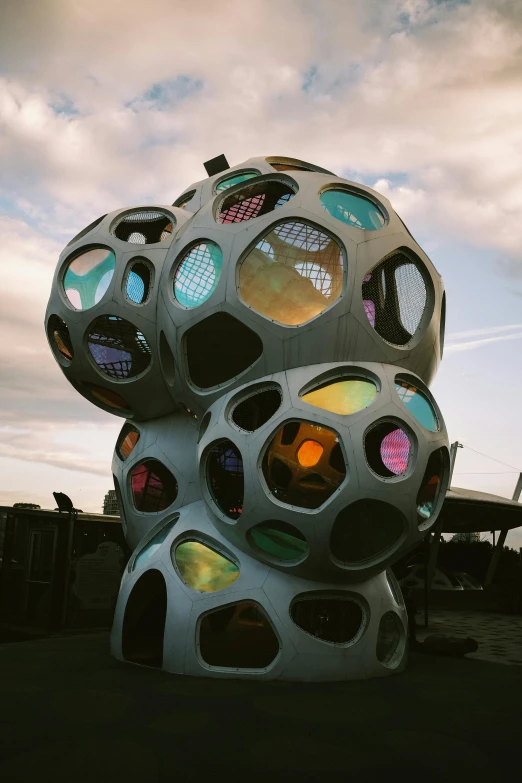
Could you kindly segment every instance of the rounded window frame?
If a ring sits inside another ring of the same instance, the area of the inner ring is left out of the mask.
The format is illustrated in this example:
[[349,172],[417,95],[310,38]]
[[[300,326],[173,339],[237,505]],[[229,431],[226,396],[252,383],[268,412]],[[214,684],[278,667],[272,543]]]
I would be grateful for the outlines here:
[[[216,293],[220,285],[222,279],[222,275],[226,272],[223,261],[224,257],[223,251],[221,245],[215,240],[207,238],[203,237],[189,241],[176,255],[171,265],[167,279],[167,293],[169,302],[179,310],[183,312],[194,313],[200,310],[204,305],[208,305]],[[215,246],[221,254],[222,260],[222,266],[218,280],[214,291],[203,301],[199,304],[192,307],[188,307],[180,303],[175,296],[175,279],[178,269],[185,259],[194,249],[203,244],[209,244]]]
[[[175,512],[171,507],[179,499],[181,492],[180,482],[174,472],[163,461],[152,455],[142,455],[126,467],[125,485],[124,488],[126,499],[132,512],[141,518],[150,519],[153,514],[162,514],[171,515]],[[143,511],[138,508],[134,501],[134,496],[132,488],[132,476],[135,469],[150,461],[158,462],[166,469],[175,480],[177,488],[176,496],[166,508],[156,511]]]
[[[271,503],[283,509],[295,511],[304,514],[314,515],[324,511],[339,495],[343,491],[350,480],[352,473],[343,440],[337,429],[327,424],[321,422],[317,422],[295,416],[292,416],[279,422],[266,439],[261,448],[256,463],[256,470],[259,480],[259,485]],[[323,427],[333,432],[336,436],[341,449],[346,471],[343,481],[324,502],[318,508],[307,508],[285,503],[274,496],[268,485],[262,468],[262,464],[266,453],[272,441],[280,430],[288,424],[293,422],[303,423]]]
[[[354,186],[341,183],[329,183],[321,187],[317,192],[317,196],[320,206],[329,217],[348,228],[356,228],[360,231],[372,232],[372,234],[382,230],[390,225],[390,214],[382,202],[379,201],[376,196]],[[325,208],[320,199],[322,195],[329,191],[338,191],[343,192],[370,202],[381,214],[384,220],[384,225],[377,229],[365,229],[354,226],[350,226],[350,224],[336,218]]]
[[[142,307],[146,305],[151,301],[152,293],[155,283],[156,273],[155,266],[150,260],[145,257],[137,255],[129,260],[126,265],[122,279],[122,293],[126,303],[127,303],[133,307]],[[137,263],[141,263],[149,269],[150,275],[148,294],[145,300],[139,303],[133,301],[127,294],[127,287],[128,279],[133,267]]]
[[[85,313],[94,310],[102,305],[115,283],[115,278],[118,265],[118,255],[116,250],[108,245],[101,243],[92,242],[81,246],[68,254],[60,264],[59,271],[57,276],[58,290],[61,300],[70,311],[74,313]],[[74,306],[67,296],[64,285],[64,279],[70,264],[82,255],[92,250],[100,249],[107,250],[112,253],[115,259],[115,263],[112,277],[106,290],[99,301],[89,308],[79,309]]]
[[[346,591],[336,590],[335,588],[327,590],[315,590],[299,593],[291,600],[288,609],[288,613],[293,626],[306,635],[314,639],[319,643],[328,645],[335,648],[346,649],[352,647],[360,641],[367,631],[370,624],[371,616],[371,611],[368,603],[363,595]],[[357,635],[351,640],[345,643],[340,643],[332,642],[316,637],[309,633],[295,622],[292,616],[291,611],[292,607],[296,602],[305,600],[312,601],[321,599],[328,600],[343,600],[355,603],[360,607],[362,614],[362,621]]]
[[[247,544],[254,553],[256,558],[269,565],[283,569],[292,569],[302,564],[309,558],[311,549],[307,536],[294,525],[284,520],[269,519],[251,525],[245,532],[245,539]],[[270,522],[277,522],[284,523],[293,527],[301,533],[307,546],[307,551],[300,557],[290,560],[284,560],[271,555],[264,550],[255,545],[252,541],[250,535],[252,530]]]
[[[177,229],[179,228],[175,215],[168,211],[166,207],[161,206],[157,207],[148,205],[146,206],[130,208],[123,211],[113,218],[108,227],[108,232],[113,240],[119,242],[124,246],[126,250],[134,248],[156,248],[160,246],[168,247],[172,242]],[[169,219],[172,224],[172,236],[157,242],[146,243],[132,243],[127,240],[123,240],[116,236],[115,229],[129,216],[135,214],[143,214],[147,212],[153,212],[160,213]]]
[[[362,448],[366,467],[372,476],[381,482],[395,484],[410,479],[414,473],[418,462],[419,446],[417,435],[412,427],[398,416],[392,414],[381,416],[369,424],[365,429],[362,436]],[[367,459],[366,448],[366,439],[369,432],[378,426],[385,423],[393,424],[397,428],[403,430],[409,439],[410,443],[410,449],[408,459],[408,464],[406,470],[402,474],[387,477],[381,476],[373,470]]]
[[241,456],[243,467],[243,506],[245,499],[245,463],[242,450],[230,437],[222,436],[213,440],[206,445],[199,461],[199,469],[198,473],[203,497],[211,511],[222,522],[231,527],[235,526],[241,521],[242,513],[235,520],[224,513],[212,493],[208,476],[208,462],[210,453],[213,448],[223,442],[230,442],[238,451]]
[[[202,596],[205,595],[212,596],[218,593],[222,593],[230,588],[237,583],[241,576],[242,572],[241,564],[238,557],[230,552],[226,546],[202,532],[194,529],[183,530],[169,545],[169,554],[171,563],[176,575],[183,586],[194,593],[198,593]],[[187,584],[180,573],[175,556],[175,553],[179,545],[189,542],[196,542],[212,550],[236,566],[239,572],[237,577],[231,585],[216,591],[199,591]]]
[[[392,670],[397,669],[403,660],[407,650],[407,630],[402,619],[396,610],[390,609],[383,613],[379,621],[375,643],[375,657],[378,664],[384,668],[382,669]],[[380,626],[383,619],[387,614],[392,614],[395,616],[395,620],[400,627],[400,636],[399,641],[395,650],[390,658],[387,662],[380,661],[377,656],[377,645],[379,634]]]
[[297,171],[298,174],[303,173],[316,173],[325,174],[331,176],[336,176],[334,173],[315,165],[299,159],[296,159],[285,156],[270,156],[263,158],[268,165],[273,167],[274,164],[293,166],[294,168],[288,170]]
[[143,331],[130,320],[119,315],[114,317],[129,322],[138,331],[142,333],[150,350],[150,360],[146,368],[138,374],[131,377],[123,378],[114,378],[103,372],[96,362],[92,354],[88,345],[89,339],[89,334],[92,324],[99,318],[110,317],[113,313],[101,313],[91,320],[85,329],[82,340],[82,343],[87,360],[100,378],[105,380],[109,383],[119,385],[123,385],[132,383],[142,379],[152,369],[154,362],[154,354],[153,347],[154,343],[151,343]]
[[[352,367],[346,366],[327,370],[302,386],[298,392],[299,401],[309,407],[323,412],[327,415],[344,418],[357,416],[369,411],[371,407],[375,405],[382,391],[383,383],[380,377],[372,371],[356,366]],[[372,382],[377,390],[374,399],[366,406],[350,414],[339,414],[324,408],[320,408],[303,400],[303,396],[314,391],[318,390],[323,387],[347,380],[359,380]]]
[[[168,515],[159,521],[143,536],[135,550],[129,559],[127,566],[127,572],[130,574],[135,570],[134,565],[136,560],[150,542],[164,527],[173,522],[173,527],[179,520],[180,516],[180,512],[176,512]],[[133,504],[133,510],[136,511],[136,510]],[[167,536],[164,543],[166,544]]]
[[[194,189],[187,191],[180,196],[175,201],[171,206],[180,209],[185,209],[195,196],[197,192],[197,189]],[[181,204],[185,203],[185,206],[179,206],[180,202]]]
[[246,169],[242,169],[232,170],[233,174],[230,169],[225,173],[214,181],[212,188],[212,195],[215,196],[231,190],[235,185],[229,187],[222,190],[217,190],[218,186],[229,179],[245,174],[254,174],[255,176],[236,184],[238,185],[245,185],[246,181],[247,183],[260,176],[265,176],[258,169],[252,168],[248,168]]
[[[224,414],[224,418],[233,429],[243,435],[252,435],[268,424],[271,419],[279,412],[284,402],[284,392],[282,386],[276,381],[261,381],[255,382],[233,395],[225,405]],[[281,400],[279,408],[275,412],[267,421],[255,430],[246,430],[237,425],[232,416],[234,411],[239,405],[265,391],[273,391],[277,391],[280,395]]]
[[[413,249],[407,246],[401,245],[385,255],[366,272],[356,286],[358,290],[359,306],[363,316],[361,320],[366,328],[379,339],[397,351],[412,351],[426,335],[435,312],[436,295],[434,282],[427,265]],[[426,292],[426,302],[416,330],[407,343],[400,345],[385,339],[371,324],[365,309],[362,291],[362,286],[365,276],[372,274],[382,264],[400,253],[407,258],[409,263],[413,264],[423,279]]]
[[[445,424],[440,410],[432,393],[420,378],[416,378],[413,374],[406,371],[402,372],[398,371],[394,376],[393,381],[393,390],[396,400],[408,413],[419,427],[433,436],[439,435],[445,431]],[[409,411],[407,405],[401,400],[395,387],[396,382],[400,378],[417,388],[426,398],[433,412],[437,426],[437,430],[429,430]]]
[[[71,367],[75,359],[74,348],[69,327],[65,321],[54,312],[51,312],[47,318],[47,321],[45,327],[47,339],[52,353],[55,359],[62,367],[66,368]],[[53,318],[58,318],[65,325],[72,348],[72,357],[70,360],[66,358],[59,349],[53,336],[53,331],[51,323]]]
[[[347,295],[348,291],[349,257],[347,249],[343,241],[328,227],[307,218],[291,216],[273,222],[253,239],[240,254],[235,266],[235,286],[237,299],[242,306],[259,318],[280,328],[295,330],[307,326],[340,304]],[[240,268],[251,252],[259,242],[263,240],[280,225],[284,225],[291,222],[300,223],[308,226],[329,236],[338,246],[341,252],[343,267],[343,278],[341,294],[324,309],[308,320],[297,325],[286,324],[271,318],[259,312],[246,303],[242,297],[240,286]]]
[[[287,176],[284,172],[276,172],[272,173],[261,173],[258,177],[241,182],[215,194],[212,206],[212,216],[217,227],[227,226],[229,228],[233,226],[243,226],[261,218],[266,218],[271,214],[276,213],[288,206],[292,199],[299,193],[299,185],[291,176]],[[290,188],[293,192],[293,197],[285,204],[278,208],[264,214],[246,220],[228,224],[222,223],[219,219],[221,208],[225,200],[232,195],[239,192],[247,187],[249,182],[255,182],[257,184],[277,182]]]

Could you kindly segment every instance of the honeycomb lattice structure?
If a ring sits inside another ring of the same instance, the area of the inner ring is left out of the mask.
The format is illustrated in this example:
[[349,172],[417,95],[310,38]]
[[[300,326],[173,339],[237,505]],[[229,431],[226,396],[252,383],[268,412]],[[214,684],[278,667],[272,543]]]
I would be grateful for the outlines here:
[[295,158],[253,158],[189,186],[172,205],[145,205],[104,215],[74,237],[59,258],[45,321],[50,347],[65,376],[91,403],[125,419],[116,444],[112,468],[125,536],[133,552],[121,584],[111,638],[111,650],[118,659],[198,676],[309,680],[344,680],[399,673],[406,664],[406,614],[399,587],[388,568],[431,529],[440,511],[449,479],[448,440],[442,415],[428,388],[441,360],[446,298],[440,276],[386,199],[374,191]]

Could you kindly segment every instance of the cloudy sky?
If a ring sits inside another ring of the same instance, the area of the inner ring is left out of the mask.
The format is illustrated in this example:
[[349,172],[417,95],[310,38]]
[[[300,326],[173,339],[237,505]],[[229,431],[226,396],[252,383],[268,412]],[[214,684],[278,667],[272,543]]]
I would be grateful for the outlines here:
[[[80,508],[97,512],[111,483],[110,462],[121,420],[94,408],[68,385],[49,351],[42,325],[57,255],[74,234],[98,216],[118,208],[147,203],[171,203],[188,184],[205,176],[202,162],[224,152],[233,166],[254,155],[285,155],[304,159],[386,194],[445,279],[448,304],[446,355],[432,388],[444,413],[451,440],[461,441],[453,484],[511,496],[522,463],[520,397],[522,382],[522,6],[518,0],[317,0],[206,0],[151,0],[146,4],[125,0],[2,0],[0,12],[0,236],[2,283],[0,314],[0,505],[23,500],[54,508],[52,490],[65,491]],[[513,532],[506,543],[522,547],[522,533]],[[496,463],[475,452],[483,452],[507,464]]]

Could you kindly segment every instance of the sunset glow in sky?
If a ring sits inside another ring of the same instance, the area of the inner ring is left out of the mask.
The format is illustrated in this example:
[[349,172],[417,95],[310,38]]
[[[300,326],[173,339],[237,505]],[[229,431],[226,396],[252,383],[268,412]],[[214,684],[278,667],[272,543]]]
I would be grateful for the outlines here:
[[[63,491],[84,511],[100,511],[105,492],[113,485],[110,467],[115,440],[123,421],[92,406],[66,382],[48,347],[42,322],[59,253],[74,234],[101,215],[124,206],[172,203],[189,184],[206,176],[202,162],[224,152],[232,166],[255,155],[281,155],[299,158],[376,189],[388,198],[444,278],[447,296],[446,355],[432,388],[452,439],[467,447],[459,450],[453,484],[511,497],[521,469],[522,309],[522,4],[508,0],[223,0],[218,4],[208,1],[152,0],[145,5],[128,0],[4,0],[0,13],[0,232],[2,287],[0,314],[0,505],[26,500],[53,509],[52,490]],[[522,546],[522,531],[509,533],[507,545]],[[505,466],[483,458],[476,451],[497,457]]]

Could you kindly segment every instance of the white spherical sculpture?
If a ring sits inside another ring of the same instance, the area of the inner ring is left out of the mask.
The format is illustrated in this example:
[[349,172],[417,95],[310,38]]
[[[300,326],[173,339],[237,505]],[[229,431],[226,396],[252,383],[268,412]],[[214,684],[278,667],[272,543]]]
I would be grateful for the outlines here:
[[308,680],[356,679],[402,671],[406,661],[406,614],[398,585],[388,567],[424,537],[437,518],[449,480],[448,440],[441,413],[427,387],[441,362],[446,302],[441,278],[386,199],[372,190],[297,159],[253,158],[192,185],[170,206],[147,206],[117,211],[94,222],[71,241],[59,258],[45,324],[52,351],[67,379],[93,404],[126,419],[116,443],[113,472],[125,535],[133,552],[121,584],[111,637],[111,652],[122,660],[197,676]]

